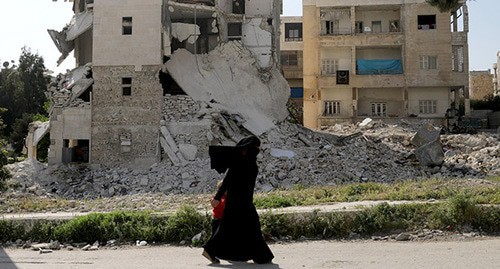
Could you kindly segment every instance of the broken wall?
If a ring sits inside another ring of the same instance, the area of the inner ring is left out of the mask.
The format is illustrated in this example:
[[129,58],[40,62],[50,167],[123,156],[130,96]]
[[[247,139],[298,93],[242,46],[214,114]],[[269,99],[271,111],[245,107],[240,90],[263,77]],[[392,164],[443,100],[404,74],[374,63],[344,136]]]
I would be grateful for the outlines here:
[[288,84],[279,71],[275,68],[265,71],[259,69],[255,59],[250,52],[238,42],[234,41],[222,44],[210,53],[201,55],[194,55],[185,50],[177,50],[165,65],[168,71],[185,92],[195,100],[209,103],[213,106],[234,113],[240,114],[245,120],[243,125],[254,134],[259,135],[274,127],[274,122],[284,120],[288,115],[286,104],[290,93]]
[[[135,71],[134,66],[106,67],[94,66],[93,73],[95,83],[93,91],[92,132],[92,139],[91,154],[93,163],[102,164],[117,164],[135,166],[147,166],[159,162],[159,125],[161,117],[162,88],[158,78],[159,66],[143,66],[142,71]],[[122,77],[128,77],[132,80],[130,97],[122,94]]]
[[54,108],[50,120],[50,147],[48,157],[48,164],[54,164],[61,163],[63,160],[63,156],[64,140],[91,140],[91,112],[90,103],[87,103],[79,107],[69,107],[61,108],[63,107]]
[[[145,2],[136,0],[94,0],[94,15],[95,19],[94,24],[93,62],[94,66],[109,66],[132,65],[138,67],[142,65],[160,65],[162,62],[162,50],[161,46],[162,28],[162,0],[149,0]],[[132,34],[128,35],[122,34],[123,20],[124,17],[132,17]]]

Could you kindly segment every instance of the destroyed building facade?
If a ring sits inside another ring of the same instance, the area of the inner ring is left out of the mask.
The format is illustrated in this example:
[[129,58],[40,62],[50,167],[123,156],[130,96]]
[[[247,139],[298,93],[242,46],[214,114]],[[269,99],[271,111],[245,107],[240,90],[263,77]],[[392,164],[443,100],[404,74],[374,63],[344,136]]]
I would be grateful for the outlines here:
[[470,113],[468,70],[468,12],[465,1],[460,1],[460,7],[444,14],[424,0],[343,0],[335,1],[313,0],[303,0],[304,94],[304,126],[313,128],[345,121],[354,121],[368,117],[386,120],[402,118],[426,119],[439,121],[443,119],[447,109],[453,104],[458,108],[460,98],[464,99],[465,115]]
[[[72,0],[75,14],[71,22],[60,31],[48,30],[61,54],[60,63],[74,50],[77,68],[65,75],[61,75],[52,83],[51,92],[53,106],[50,116],[50,137],[49,164],[72,162],[86,162],[94,164],[113,164],[145,167],[161,161],[163,155],[176,165],[205,153],[205,147],[217,140],[209,131],[214,128],[212,109],[216,108],[252,133],[259,134],[269,129],[275,121],[283,120],[287,115],[285,104],[289,93],[288,85],[279,71],[279,24],[282,1],[240,0]],[[240,99],[253,100],[240,104]]]

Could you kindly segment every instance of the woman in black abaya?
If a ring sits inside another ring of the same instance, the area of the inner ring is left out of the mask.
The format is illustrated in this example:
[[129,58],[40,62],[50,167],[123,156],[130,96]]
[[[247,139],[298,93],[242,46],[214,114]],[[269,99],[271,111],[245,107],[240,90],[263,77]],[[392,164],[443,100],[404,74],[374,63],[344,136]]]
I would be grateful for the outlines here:
[[204,246],[204,250],[203,255],[213,263],[219,263],[218,258],[233,261],[245,261],[252,260],[256,263],[269,263],[274,257],[263,237],[261,231],[259,217],[253,203],[253,195],[256,178],[258,173],[258,169],[256,161],[257,154],[259,153],[260,141],[257,137],[251,136],[240,141],[235,147],[221,146],[210,146],[209,153],[211,160],[211,168],[216,169],[220,174],[229,169],[220,188],[212,201],[212,206],[216,206],[225,192],[226,196],[226,204],[221,222],[219,228],[209,241]]

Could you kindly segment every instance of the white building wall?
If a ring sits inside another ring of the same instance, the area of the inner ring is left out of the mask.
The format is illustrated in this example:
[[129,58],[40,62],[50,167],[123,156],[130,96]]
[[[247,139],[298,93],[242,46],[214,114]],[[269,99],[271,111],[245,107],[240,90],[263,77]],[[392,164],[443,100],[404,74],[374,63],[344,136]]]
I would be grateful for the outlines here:
[[271,59],[272,55],[272,31],[271,26],[267,25],[267,20],[260,18],[252,18],[242,24],[242,43],[253,53],[261,67],[267,67],[272,63]]
[[[143,65],[158,65],[162,63],[161,40],[162,24],[161,26],[162,4],[162,0],[94,0],[94,23],[93,28],[94,34],[93,57],[93,66],[110,66],[133,65],[137,68]],[[122,35],[122,17],[132,17],[132,35]]]
[[266,1],[260,0],[246,0],[245,13],[249,16],[270,16],[272,15],[273,7],[273,1],[267,0]]

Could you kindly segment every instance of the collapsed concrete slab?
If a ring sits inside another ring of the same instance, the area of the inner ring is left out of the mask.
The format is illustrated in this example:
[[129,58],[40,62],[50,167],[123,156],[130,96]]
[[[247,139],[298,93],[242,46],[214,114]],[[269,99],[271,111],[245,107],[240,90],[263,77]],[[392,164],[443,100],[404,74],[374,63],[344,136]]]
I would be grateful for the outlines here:
[[275,127],[275,122],[282,121],[288,116],[286,105],[289,95],[289,85],[277,69],[262,71],[257,67],[255,58],[239,42],[235,41],[222,44],[208,54],[198,55],[193,55],[189,51],[182,49],[177,50],[165,65],[168,72],[184,91],[195,100],[207,102],[213,106],[234,113],[240,114],[245,120],[243,126],[255,135],[259,135]]
[[444,160],[444,153],[442,149],[442,145],[440,141],[436,140],[425,144],[421,146],[415,150],[415,155],[420,164],[424,166],[438,166],[442,164]]

